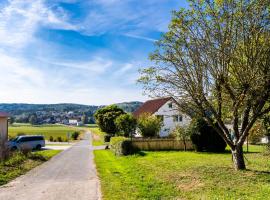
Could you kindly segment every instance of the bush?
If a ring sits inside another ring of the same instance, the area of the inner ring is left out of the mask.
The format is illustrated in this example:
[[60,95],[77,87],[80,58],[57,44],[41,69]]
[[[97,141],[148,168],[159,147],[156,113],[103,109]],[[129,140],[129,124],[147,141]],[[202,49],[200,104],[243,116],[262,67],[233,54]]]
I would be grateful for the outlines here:
[[77,140],[79,136],[80,133],[77,131],[76,131],[72,133],[71,137],[73,140]]
[[98,110],[94,115],[96,122],[101,130],[101,131],[106,132],[111,134],[115,134],[117,132],[117,128],[115,124],[115,119],[119,116],[126,113],[123,110],[115,105],[109,105],[111,106],[107,106]]
[[111,136],[112,135],[106,134],[104,136],[104,142],[110,142]]
[[206,121],[202,118],[197,118],[193,119],[190,125],[189,129],[191,137],[191,140],[194,146],[196,151],[202,151],[217,152],[221,152],[225,151],[226,145],[225,141],[223,139],[215,130],[212,126],[208,125]]
[[184,149],[186,152],[187,147],[186,143],[189,139],[190,141],[190,131],[188,131],[186,127],[177,125],[173,131],[169,134],[169,137],[173,138],[177,140],[182,140],[184,144]]
[[135,133],[136,127],[136,119],[132,116],[134,115],[128,114],[123,114],[119,116],[118,116],[115,121],[117,128],[124,137],[128,137],[133,134]]
[[110,149],[116,154],[114,155],[120,156],[124,155],[124,156],[133,154],[137,152],[137,149],[134,148],[132,144],[132,141],[124,137],[113,137],[111,140],[110,145]]
[[249,143],[254,144],[258,143],[260,142],[262,137],[265,135],[265,131],[263,126],[261,122],[259,121],[255,123],[249,132],[249,136],[248,137]]
[[63,138],[59,136],[58,138],[57,136],[57,141],[60,142],[64,141],[61,139]]
[[50,136],[49,139],[50,142],[53,142],[54,140],[53,136]]
[[138,127],[142,136],[147,137],[152,137],[157,136],[160,130],[162,125],[162,121],[158,118],[155,116],[148,113],[145,113],[141,115],[138,120]]

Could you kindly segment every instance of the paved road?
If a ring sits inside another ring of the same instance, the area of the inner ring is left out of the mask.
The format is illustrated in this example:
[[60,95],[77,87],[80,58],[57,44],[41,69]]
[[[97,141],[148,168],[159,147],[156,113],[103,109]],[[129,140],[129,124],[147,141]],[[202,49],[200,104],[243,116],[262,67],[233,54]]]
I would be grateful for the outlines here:
[[32,170],[25,175],[20,177],[4,186],[0,187],[0,200],[97,200],[101,198],[99,187],[99,181],[97,177],[93,157],[92,147],[90,144],[90,133],[85,133],[85,139],[79,142],[51,159],[51,160]]

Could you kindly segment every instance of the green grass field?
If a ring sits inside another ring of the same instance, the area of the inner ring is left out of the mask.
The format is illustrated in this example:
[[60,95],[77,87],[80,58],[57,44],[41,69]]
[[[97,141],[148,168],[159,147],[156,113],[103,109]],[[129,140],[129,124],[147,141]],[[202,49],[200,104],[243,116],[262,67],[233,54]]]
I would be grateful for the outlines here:
[[178,152],[174,151],[164,152],[144,152],[140,155],[136,155],[123,157],[115,157],[111,151],[107,150],[98,150],[94,151],[97,170],[100,178],[103,197],[104,200],[112,200],[125,199],[129,200],[136,199],[164,199],[168,200],[173,199],[241,199],[260,199],[262,200],[269,199],[270,189],[270,158],[260,153],[262,146],[250,146],[249,150],[251,153],[245,154],[248,170],[244,171],[235,171],[232,166],[231,156],[230,152],[220,154],[214,153]]
[[10,158],[4,161],[0,162],[0,185],[3,185],[14,179],[19,176],[26,173],[26,172],[39,165],[48,160],[52,157],[61,152],[60,150],[46,150],[44,151],[32,152],[26,155],[23,154],[18,152],[14,153]]
[[92,136],[92,142],[93,146],[97,146],[104,145],[104,136],[106,133],[101,131],[98,127],[97,125],[95,126],[93,126],[89,127],[90,132],[91,130]]
[[76,127],[71,127],[60,125],[55,125],[51,124],[47,125],[35,125],[33,126],[29,124],[15,124],[9,127],[9,135],[10,137],[14,137],[18,134],[35,135],[44,135],[44,136],[47,140],[51,136],[56,139],[58,137],[62,137],[63,140],[66,140],[67,136],[67,133],[72,133],[75,131],[82,131],[82,130]]

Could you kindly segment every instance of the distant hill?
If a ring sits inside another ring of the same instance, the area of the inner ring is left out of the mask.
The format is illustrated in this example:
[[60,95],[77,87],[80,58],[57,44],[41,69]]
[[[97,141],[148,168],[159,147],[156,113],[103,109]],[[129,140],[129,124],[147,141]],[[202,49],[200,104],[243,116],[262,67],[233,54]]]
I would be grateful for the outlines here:
[[[67,103],[57,104],[34,104],[14,103],[8,103],[10,104],[4,103],[0,104],[0,111],[3,111],[13,115],[31,114],[39,111],[54,112],[52,111],[59,112],[70,112],[83,113],[87,113],[92,116],[95,111],[103,106],[88,105],[74,104]],[[132,112],[136,110],[141,104],[142,106],[142,102],[135,101],[133,102],[129,102],[117,103],[116,105],[118,106],[127,112]]]

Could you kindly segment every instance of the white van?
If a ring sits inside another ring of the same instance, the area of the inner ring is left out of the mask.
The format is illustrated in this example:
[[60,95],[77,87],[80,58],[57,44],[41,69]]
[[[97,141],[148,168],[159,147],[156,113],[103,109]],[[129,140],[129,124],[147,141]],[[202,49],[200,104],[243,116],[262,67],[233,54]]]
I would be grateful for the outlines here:
[[38,135],[32,135],[26,136],[28,135],[22,135],[24,136],[19,136],[17,137],[13,140],[9,141],[8,145],[11,150],[15,150],[30,149],[35,149],[39,150],[43,147],[45,147],[45,141],[44,136]]

